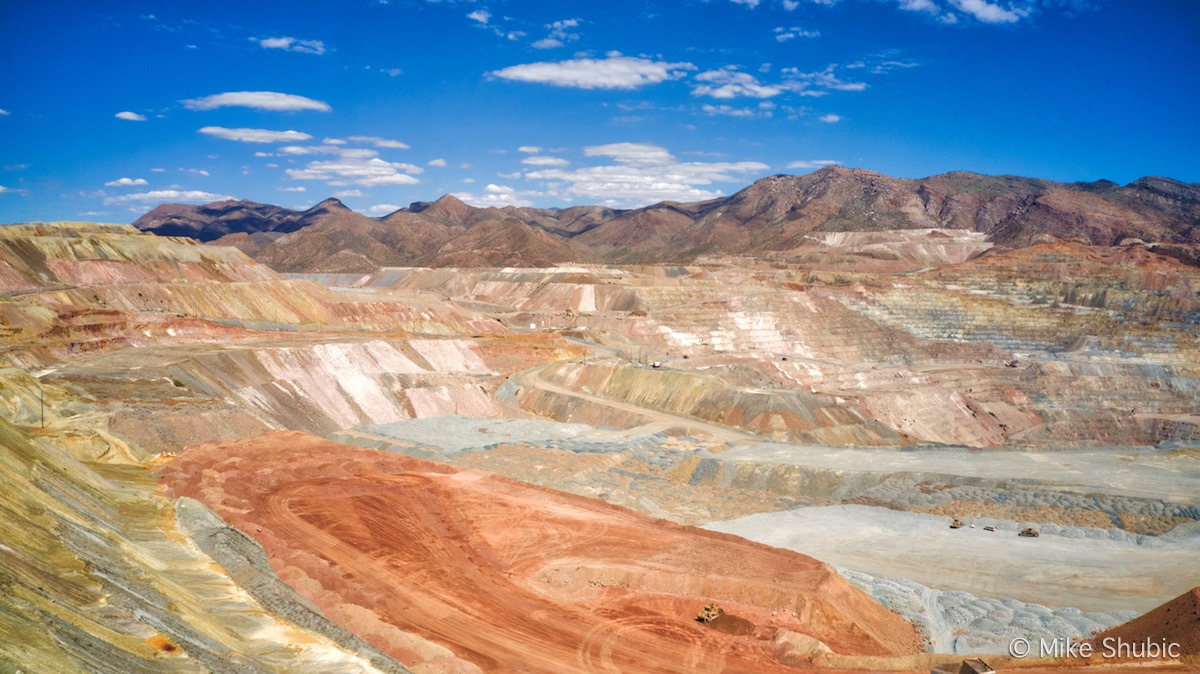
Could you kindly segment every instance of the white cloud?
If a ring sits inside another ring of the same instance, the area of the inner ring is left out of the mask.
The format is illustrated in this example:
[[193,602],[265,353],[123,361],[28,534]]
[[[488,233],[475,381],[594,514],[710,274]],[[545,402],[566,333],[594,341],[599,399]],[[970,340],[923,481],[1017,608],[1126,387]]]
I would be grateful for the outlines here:
[[280,147],[277,154],[256,153],[256,156],[300,156],[324,154],[350,158],[366,159],[377,156],[379,153],[374,150],[365,148],[349,148],[339,145],[326,144],[317,146],[298,146],[292,145]]
[[730,66],[722,69],[706,71],[695,76],[695,80],[702,83],[693,87],[692,94],[696,96],[704,95],[719,99],[729,99],[737,97],[769,98],[779,95],[788,88],[784,85],[767,85],[760,83],[756,77],[748,73],[741,72]]
[[367,196],[365,193],[357,189],[353,189],[351,190],[342,190],[334,192],[332,196],[336,198],[358,198]]
[[310,162],[304,169],[287,169],[286,173],[294,180],[322,180],[333,186],[359,185],[369,187],[381,185],[412,185],[420,181],[412,175],[422,173],[423,169],[411,164],[389,162],[379,158],[365,159],[343,157],[335,160]]
[[528,172],[527,179],[566,183],[568,194],[593,202],[598,201],[615,206],[638,206],[665,200],[691,201],[715,198],[723,193],[706,187],[716,182],[743,183],[745,175],[766,171],[770,166],[757,162],[680,162],[663,147],[651,144],[626,142],[586,147],[583,154],[589,157],[607,157],[616,163],[568,170],[554,168]]
[[261,47],[268,49],[280,49],[288,51],[318,55],[323,55],[326,51],[324,43],[318,40],[303,40],[288,36],[283,37],[267,38],[257,40]]
[[336,138],[324,138],[322,141],[323,144],[330,145],[343,145],[347,144],[347,140]]
[[[838,64],[831,64],[823,71],[808,73],[801,72],[796,68],[785,68],[780,71],[790,79],[792,84],[798,85],[802,89],[809,86],[817,87],[821,89],[847,91],[862,91],[867,88],[867,84],[863,82],[847,82],[840,79],[835,73]],[[802,91],[801,95],[821,96],[823,92]]]
[[787,164],[785,168],[792,169],[818,169],[826,166],[835,165],[840,165],[841,162],[833,160],[802,160],[800,161],[794,161]]
[[624,142],[603,145],[586,147],[584,151],[585,157],[606,156],[621,164],[634,165],[662,165],[674,161],[674,157],[664,148],[653,144]]
[[5,186],[1,185],[0,186],[0,194],[5,193],[11,192],[14,191]]
[[[457,192],[452,195],[471,206],[486,208],[486,207],[503,207],[507,206],[526,207],[534,205],[531,201],[514,192],[489,193],[484,195],[477,195],[466,192]],[[489,185],[488,188],[497,187],[494,185]]]
[[761,0],[731,0],[736,4],[741,4],[746,6],[752,9],[757,7]]
[[233,197],[195,190],[183,190],[169,189],[130,194],[118,197],[107,197],[102,202],[107,205],[138,202],[204,203],[232,199]]
[[566,166],[570,163],[565,159],[547,156],[531,156],[523,159],[521,164],[532,166]]
[[902,10],[921,12],[927,12],[933,14],[938,14],[941,10],[933,0],[900,0],[899,5]]
[[147,121],[147,117],[143,115],[129,111],[121,111],[114,115],[116,118],[129,121]]
[[193,110],[210,110],[225,107],[243,107],[262,110],[277,111],[302,111],[307,110],[330,111],[331,107],[325,102],[297,95],[265,91],[242,91],[217,94],[195,99],[187,99],[182,102],[186,108]]
[[264,143],[281,142],[299,142],[308,140],[313,137],[309,134],[293,130],[278,131],[244,128],[229,128],[214,126],[199,128],[199,132],[219,138],[244,142]]
[[813,38],[821,36],[819,31],[810,31],[804,30],[798,27],[778,27],[774,28],[775,38],[779,42],[785,42],[797,38]]
[[149,169],[149,171],[157,173],[161,173],[165,172],[165,168],[157,167]]
[[352,142],[359,143],[370,144],[380,148],[403,149],[412,149],[409,145],[399,141],[387,139],[375,136],[349,136],[348,140]]
[[491,194],[512,194],[516,191],[512,187],[493,184],[489,184],[485,187],[485,191]]
[[783,0],[783,6],[786,11],[793,11],[799,7],[799,2],[796,0]]
[[704,114],[711,116],[726,116],[742,118],[747,118],[772,117],[775,106],[767,101],[766,101],[755,107],[735,107],[723,104],[719,105],[713,105],[707,104],[703,105],[701,109]]
[[571,30],[580,25],[580,20],[572,18],[553,22],[544,26],[550,31],[547,37],[532,43],[532,47],[539,49],[549,49],[563,46],[568,42],[575,41],[580,38],[580,34]]
[[541,152],[542,148],[539,146],[525,145],[518,147],[518,151],[524,153],[536,154]]
[[399,68],[380,68],[379,72],[387,75],[391,77],[395,77],[399,76],[403,74],[403,70]]
[[385,204],[378,204],[371,206],[366,210],[370,213],[382,215],[392,213],[401,209],[403,207],[396,205],[383,203]]
[[301,193],[307,191],[305,187],[301,186],[294,187],[276,187],[277,191],[293,193]]
[[841,121],[841,117],[836,114],[830,113],[819,117],[819,121],[826,123],[837,123]]
[[581,58],[555,62],[541,62],[512,66],[495,71],[491,75],[505,80],[547,84],[557,86],[587,89],[633,89],[643,86],[681,78],[687,71],[696,69],[694,64],[686,62],[673,63],[634,57],[625,57],[613,51],[604,59]]
[[489,23],[491,16],[490,12],[486,10],[475,10],[467,15],[467,18],[485,25]]
[[1007,9],[1001,7],[986,0],[950,0],[951,4],[963,12],[970,14],[980,21],[987,23],[1014,23],[1030,14],[1030,10],[1026,8],[1017,8],[1010,5]]
[[132,179],[127,177],[123,177],[117,180],[106,182],[105,186],[115,187],[122,186],[141,186],[148,185],[148,181],[142,178]]
[[207,170],[191,168],[187,168],[181,167],[179,171],[194,175],[209,176],[210,174]]
[[462,180],[462,182],[467,184],[471,184],[475,182],[475,178],[466,178]]
[[[0,109],[0,116],[6,116],[11,114],[10,112],[4,109]],[[118,115],[119,116],[120,112]]]
[[441,168],[448,166],[446,160],[442,158],[438,158],[427,162],[427,166]]

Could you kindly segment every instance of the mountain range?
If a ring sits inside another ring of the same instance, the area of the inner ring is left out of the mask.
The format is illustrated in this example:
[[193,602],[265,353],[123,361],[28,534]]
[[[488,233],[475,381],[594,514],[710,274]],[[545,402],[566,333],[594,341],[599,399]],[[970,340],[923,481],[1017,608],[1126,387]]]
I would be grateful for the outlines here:
[[1106,246],[1137,239],[1153,245],[1156,251],[1200,265],[1200,185],[1159,177],[1145,177],[1123,186],[1109,181],[1063,183],[1040,179],[953,172],[922,179],[895,178],[867,170],[830,166],[803,176],[777,175],[764,178],[728,197],[690,203],[668,201],[637,209],[619,210],[598,206],[579,206],[562,209],[473,207],[448,194],[433,202],[418,202],[377,219],[359,214],[332,197],[302,212],[249,201],[223,201],[201,206],[166,204],[151,210],[132,224],[145,231],[234,246],[281,272],[368,272],[383,266],[508,266],[543,267],[565,262],[686,263],[706,255],[752,255],[796,249],[811,244],[813,232],[946,228],[978,231],[999,246],[1020,247],[1053,237]]

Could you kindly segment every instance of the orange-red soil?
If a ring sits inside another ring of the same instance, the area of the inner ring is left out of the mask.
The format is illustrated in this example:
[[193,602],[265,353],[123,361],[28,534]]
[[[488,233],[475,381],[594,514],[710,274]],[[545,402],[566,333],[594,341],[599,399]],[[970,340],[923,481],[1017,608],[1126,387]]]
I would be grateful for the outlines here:
[[1197,587],[1129,622],[1112,628],[1096,636],[1093,641],[1101,650],[1107,638],[1112,645],[1118,639],[1126,643],[1145,644],[1149,642],[1161,644],[1178,644],[1178,652],[1183,655],[1200,656],[1200,587]]
[[[784,631],[810,634],[839,654],[888,655],[920,652],[920,634],[911,624],[884,608],[815,559],[733,537],[653,519],[607,504],[466,469],[341,445],[301,433],[280,432],[243,442],[197,446],[162,468],[162,479],[176,494],[196,497],[263,544],[277,573],[335,618],[354,605],[369,608],[387,623],[440,644],[491,672],[780,672]],[[750,626],[727,634],[694,621],[697,611],[713,600]],[[402,661],[413,653],[381,633],[367,638]]]

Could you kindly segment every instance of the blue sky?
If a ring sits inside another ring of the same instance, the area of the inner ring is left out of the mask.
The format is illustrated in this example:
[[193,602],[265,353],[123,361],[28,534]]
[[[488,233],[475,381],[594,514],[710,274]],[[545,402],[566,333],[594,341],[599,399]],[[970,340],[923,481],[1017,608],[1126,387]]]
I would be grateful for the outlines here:
[[1034,176],[1066,181],[1108,179],[1124,183],[1149,174],[1200,183],[1200,3],[1189,0],[743,0],[575,3],[474,0],[346,0],[318,2],[0,2],[0,222],[70,219],[128,222],[161,202],[206,202],[229,196],[301,208],[333,195],[371,216],[452,192],[472,204],[558,206],[598,203],[624,207],[728,195],[765,174],[808,172],[830,162],[913,178],[954,170]]

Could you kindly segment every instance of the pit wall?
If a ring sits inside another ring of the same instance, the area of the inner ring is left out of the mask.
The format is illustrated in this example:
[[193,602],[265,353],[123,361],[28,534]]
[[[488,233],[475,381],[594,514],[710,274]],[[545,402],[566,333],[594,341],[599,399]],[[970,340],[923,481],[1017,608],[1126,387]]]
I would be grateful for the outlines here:
[[[159,496],[141,452],[101,433],[60,427],[63,423],[54,412],[46,428],[17,426],[0,419],[0,510],[5,513],[0,542],[0,668],[5,671],[95,672],[99,662],[108,671],[364,672],[404,672],[409,671],[347,634],[342,643],[273,614],[312,614],[307,607],[282,595],[269,609],[236,584],[221,565],[195,545],[177,523],[172,500]],[[96,447],[108,447],[103,460],[96,461]]]
[[[748,430],[781,440],[804,443],[868,445],[903,444],[901,436],[892,429],[828,398],[799,391],[777,391],[771,393],[735,388],[714,377],[687,371],[570,363],[557,363],[547,367],[540,376],[562,387],[654,410]],[[532,407],[533,411],[556,418],[563,410]],[[527,396],[520,402],[528,408],[546,400]]]

